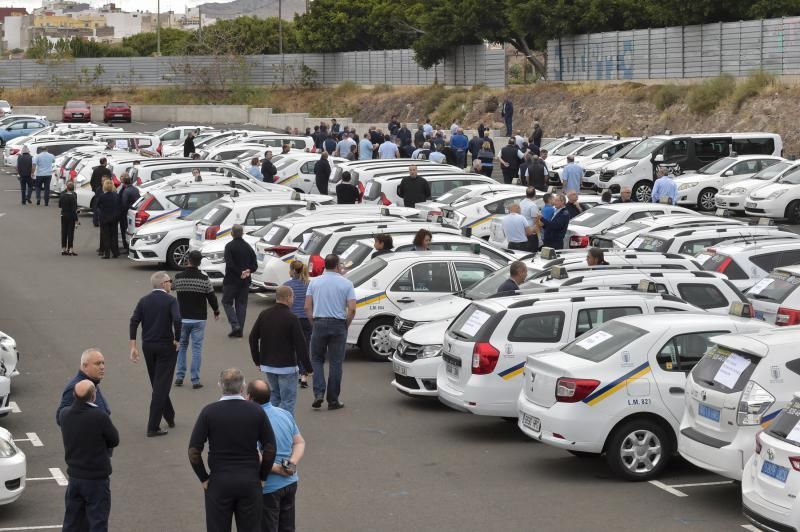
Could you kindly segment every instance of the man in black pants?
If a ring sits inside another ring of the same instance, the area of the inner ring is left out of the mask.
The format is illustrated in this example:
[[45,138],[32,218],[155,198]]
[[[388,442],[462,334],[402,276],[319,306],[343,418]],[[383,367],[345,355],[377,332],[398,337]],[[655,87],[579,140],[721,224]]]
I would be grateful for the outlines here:
[[[262,484],[267,478],[274,463],[276,452],[275,436],[264,410],[257,404],[244,400],[245,381],[241,371],[235,368],[222,371],[219,382],[223,395],[221,399],[206,406],[199,415],[191,435],[188,451],[190,463],[205,491],[206,525],[208,532],[229,532],[235,515],[237,530],[244,532],[255,532],[260,530],[262,506]],[[209,444],[208,457],[210,472],[206,470],[202,455],[206,440]]]
[[504,183],[507,184],[511,184],[514,178],[518,176],[521,152],[515,142],[514,136],[508,139],[508,144],[502,148],[500,156],[500,161]]
[[315,183],[319,194],[326,195],[328,194],[329,181],[332,170],[328,159],[329,157],[328,152],[323,152],[320,159],[317,162],[314,167],[315,179]]
[[96,388],[92,380],[82,380],[74,386],[74,403],[60,412],[60,422],[69,479],[65,497],[65,511],[63,531],[72,532],[87,530],[100,532],[107,531],[111,505],[110,482],[111,467],[110,450],[119,445],[119,434],[106,412],[95,404]]
[[175,370],[182,323],[177,300],[169,295],[172,281],[166,272],[160,271],[151,275],[152,292],[139,300],[130,321],[130,358],[134,363],[138,363],[139,357],[136,341],[137,330],[141,322],[142,328],[142,347],[149,377],[152,387],[152,392],[147,429],[147,437],[166,435],[167,431],[160,428],[162,416],[170,428],[175,426],[175,412],[169,397],[172,379]]
[[231,233],[233,238],[225,247],[224,254],[226,265],[226,270],[223,282],[222,304],[231,328],[230,337],[242,337],[246,314],[251,276],[258,268],[255,252],[252,247],[243,240],[243,227],[237,224],[232,227]]

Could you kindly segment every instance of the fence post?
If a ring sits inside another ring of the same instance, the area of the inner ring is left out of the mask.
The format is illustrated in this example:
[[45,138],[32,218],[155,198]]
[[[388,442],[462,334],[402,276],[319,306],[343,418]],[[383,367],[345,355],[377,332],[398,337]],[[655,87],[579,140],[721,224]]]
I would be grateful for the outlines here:
[[760,49],[760,54],[759,67],[762,71],[764,67],[764,21],[763,17],[760,21],[760,41],[759,45]]
[[722,22],[719,22],[719,70],[718,74],[721,75],[723,71],[722,69],[723,61],[723,53],[722,32],[723,34]]
[[685,36],[685,26],[681,26],[681,79],[686,79],[685,64],[685,51],[686,47]]

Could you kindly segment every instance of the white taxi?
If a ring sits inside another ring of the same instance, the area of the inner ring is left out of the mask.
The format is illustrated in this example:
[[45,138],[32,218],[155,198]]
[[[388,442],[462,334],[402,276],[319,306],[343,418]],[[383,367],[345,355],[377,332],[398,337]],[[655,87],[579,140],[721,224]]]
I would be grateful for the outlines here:
[[765,168],[784,160],[780,157],[760,155],[744,155],[736,157],[724,157],[706,165],[695,172],[687,172],[673,179],[678,189],[678,205],[691,206],[703,211],[710,211],[716,209],[715,196],[721,188],[746,180]]
[[774,182],[766,185],[750,192],[745,201],[745,211],[747,215],[752,216],[782,219],[786,219],[793,224],[800,224],[800,166],[793,170],[785,172]]
[[800,325],[800,276],[800,265],[778,267],[767,276],[748,289],[745,294],[752,302],[755,318],[782,326]]
[[19,375],[19,372],[17,368],[19,361],[19,355],[16,342],[12,337],[0,331],[0,376],[5,376],[10,377]]
[[774,182],[783,175],[792,172],[800,168],[800,162],[796,161],[781,161],[760,171],[750,178],[731,185],[725,185],[718,192],[715,197],[715,203],[717,208],[723,208],[734,212],[738,214],[743,214],[745,210],[745,200],[750,193],[770,183]]
[[523,194],[525,188],[518,185],[494,184],[478,184],[458,187],[447,192],[436,200],[416,204],[415,206],[420,212],[419,217],[424,220],[434,223],[440,223],[442,220],[442,208],[456,205],[478,196],[486,198],[498,194],[509,192],[522,190]]
[[719,226],[728,225],[745,226],[746,222],[735,220],[731,218],[696,214],[681,214],[679,215],[664,215],[653,218],[647,217],[642,218],[606,228],[589,236],[590,246],[608,249],[614,248],[624,249],[639,236],[656,229],[675,228],[692,228],[706,226]]
[[348,331],[347,344],[359,346],[364,354],[374,361],[387,361],[393,352],[388,340],[394,319],[402,309],[427,302],[442,296],[462,290],[460,271],[467,271],[471,283],[476,276],[483,279],[504,265],[482,254],[452,251],[412,251],[381,255],[346,275],[354,284],[357,303],[356,314]]
[[24,491],[26,486],[26,456],[16,445],[10,432],[4,428],[0,427],[0,505],[10,504],[18,499]]
[[515,190],[493,195],[489,197],[477,196],[442,209],[442,225],[459,229],[470,228],[473,236],[487,238],[491,236],[492,221],[495,217],[507,214],[511,206],[520,203],[525,197],[525,187],[519,187]]
[[[454,409],[479,415],[517,418],[517,400],[522,384],[522,374],[528,354],[557,348],[601,323],[622,316],[661,312],[699,310],[689,304],[669,295],[650,294],[636,291],[607,291],[603,290],[548,294],[530,294],[485,300],[473,303],[454,320],[444,336],[443,359],[437,374],[437,384],[440,401]],[[648,320],[657,321],[652,315]]]
[[[320,159],[320,155],[316,153],[293,153],[283,157],[275,164],[277,171],[275,178],[275,183],[290,187],[299,192],[320,194],[316,184],[314,169],[316,164]],[[342,163],[348,160],[341,157],[329,157],[329,162],[333,168]],[[335,190],[335,186],[330,186],[329,191]]]
[[746,465],[742,478],[742,509],[745,517],[762,530],[796,530],[800,522],[800,501],[796,498],[800,490],[800,393],[796,392],[792,400],[766,429],[755,436],[755,452]]
[[792,399],[795,392],[800,389],[800,374],[794,370],[798,367],[797,343],[800,327],[770,329],[755,333],[726,335],[713,338],[715,344],[697,364],[686,379],[685,394],[685,408],[680,427],[678,450],[685,459],[697,466],[720,475],[736,480],[742,480],[745,465],[753,453],[755,435],[770,424]]
[[518,398],[518,425],[525,434],[544,443],[576,453],[604,453],[611,471],[624,479],[638,481],[650,479],[659,475],[672,457],[680,420],[684,414],[684,388],[687,374],[712,344],[711,337],[722,333],[755,331],[772,328],[747,318],[679,312],[649,316],[628,316],[608,321],[560,349],[528,356]]
[[773,269],[791,265],[800,264],[800,236],[795,237],[757,240],[746,239],[725,241],[698,254],[696,258],[704,271],[713,271],[725,274],[734,285],[741,290],[748,289],[767,276]]

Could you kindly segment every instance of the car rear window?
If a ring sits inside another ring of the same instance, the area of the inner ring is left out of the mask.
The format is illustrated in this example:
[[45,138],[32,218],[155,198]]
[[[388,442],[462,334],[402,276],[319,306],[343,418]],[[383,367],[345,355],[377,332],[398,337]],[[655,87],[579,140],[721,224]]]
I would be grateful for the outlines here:
[[372,247],[366,244],[358,242],[355,242],[340,254],[340,258],[343,266],[347,271],[353,270],[362,264],[374,251]]
[[212,226],[221,224],[224,219],[229,215],[232,210],[231,208],[219,206],[214,208],[207,212],[205,216],[199,220],[201,223]]
[[446,193],[439,197],[437,201],[444,204],[451,204],[455,202],[468,193],[469,189],[465,187],[458,187]]
[[[731,350],[723,346],[715,345],[707,352],[694,368],[691,374],[695,382],[702,387],[715,389],[724,393],[730,393],[742,391],[753,373],[760,360],[757,356],[746,353]],[[730,383],[731,376],[735,376],[738,372],[738,377],[731,388],[726,382]]]
[[786,406],[767,429],[766,432],[770,435],[784,441],[800,446],[800,437],[794,429],[800,422],[800,399],[795,398]]
[[690,283],[678,283],[678,293],[682,299],[702,309],[706,310],[725,307],[729,307],[729,302],[723,293],[716,287],[710,284]]
[[454,321],[448,329],[447,334],[463,340],[474,340],[480,336],[485,331],[493,330],[499,320],[506,312],[495,313],[491,310],[473,303],[466,308]]
[[218,207],[222,203],[219,199],[206,205],[194,211],[190,214],[182,219],[195,222],[201,220],[212,210]]
[[261,238],[264,243],[271,245],[279,245],[289,231],[289,228],[284,226],[273,223],[271,223],[251,233],[252,236]]
[[600,235],[607,239],[613,240],[629,234],[646,229],[650,226],[642,223],[629,222],[614,226],[602,231]]
[[358,268],[354,271],[346,275],[346,278],[352,282],[354,287],[358,287],[379,273],[387,266],[387,262],[379,258],[377,258],[370,261],[361,268]]
[[702,270],[723,273],[730,279],[735,280],[741,280],[748,279],[747,275],[731,257],[721,254],[714,254],[702,263]]
[[658,237],[642,235],[635,238],[627,248],[630,249],[643,251],[664,252],[668,251],[669,247],[669,241]]
[[586,211],[571,219],[570,224],[578,225],[584,227],[595,227],[618,212],[616,210],[596,207]]
[[576,357],[595,362],[603,361],[640,337],[645,335],[647,331],[629,324],[613,321],[609,321],[587,332],[562,348],[564,352]]
[[380,197],[381,191],[381,184],[375,180],[371,180],[366,184],[364,192],[363,197],[368,200],[375,200]]
[[554,343],[560,341],[563,330],[565,316],[564,312],[559,311],[557,312],[539,313],[521,316],[516,320],[509,333],[509,340],[516,342]]
[[777,303],[781,303],[791,294],[795,291],[800,283],[800,276],[795,275],[788,272],[778,270],[773,272],[768,276],[757,283],[752,287],[746,291],[745,295],[753,299],[764,300]]
[[[476,300],[484,299],[495,296],[512,295],[514,294],[497,294],[498,289],[509,277],[510,266],[506,266],[486,277],[465,292],[465,297],[469,299]],[[541,270],[528,266],[528,279],[542,272]],[[525,288],[524,284],[521,288]]]
[[314,230],[311,236],[298,250],[309,255],[318,255],[321,251],[329,239],[331,235],[318,232]]

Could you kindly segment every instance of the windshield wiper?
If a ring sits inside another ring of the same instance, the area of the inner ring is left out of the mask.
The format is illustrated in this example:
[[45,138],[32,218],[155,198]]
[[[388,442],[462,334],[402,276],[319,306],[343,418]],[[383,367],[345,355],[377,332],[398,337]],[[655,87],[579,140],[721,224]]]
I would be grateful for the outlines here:
[[700,382],[708,385],[714,388],[715,384],[713,381],[707,379],[695,377],[696,380]]

